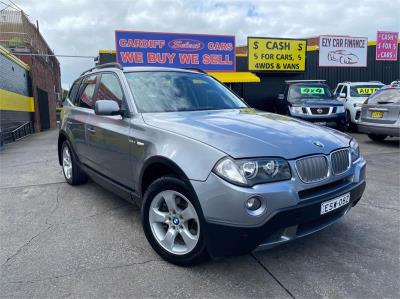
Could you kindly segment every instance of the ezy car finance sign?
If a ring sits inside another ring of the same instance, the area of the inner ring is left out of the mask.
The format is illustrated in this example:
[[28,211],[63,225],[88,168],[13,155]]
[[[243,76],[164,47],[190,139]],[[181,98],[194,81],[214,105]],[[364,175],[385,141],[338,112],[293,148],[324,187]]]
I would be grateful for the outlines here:
[[365,37],[357,37],[335,36],[320,36],[319,43],[319,67],[367,67],[367,59],[368,39]]

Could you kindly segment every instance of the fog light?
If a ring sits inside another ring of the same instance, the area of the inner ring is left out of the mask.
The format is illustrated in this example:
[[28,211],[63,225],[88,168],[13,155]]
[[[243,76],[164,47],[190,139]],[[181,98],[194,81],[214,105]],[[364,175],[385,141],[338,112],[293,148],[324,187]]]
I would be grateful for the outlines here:
[[259,198],[255,197],[250,197],[246,202],[246,208],[251,211],[253,211],[258,210],[261,206],[261,202]]

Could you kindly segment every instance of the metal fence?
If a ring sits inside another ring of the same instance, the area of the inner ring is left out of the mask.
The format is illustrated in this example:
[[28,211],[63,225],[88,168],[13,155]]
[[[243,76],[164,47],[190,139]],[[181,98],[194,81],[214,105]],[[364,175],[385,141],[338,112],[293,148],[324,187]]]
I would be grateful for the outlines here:
[[52,54],[51,50],[39,32],[38,28],[33,24],[30,21],[23,11],[11,9],[5,9],[0,12],[0,45],[10,49],[16,52],[24,52],[29,51],[29,53],[48,54]]

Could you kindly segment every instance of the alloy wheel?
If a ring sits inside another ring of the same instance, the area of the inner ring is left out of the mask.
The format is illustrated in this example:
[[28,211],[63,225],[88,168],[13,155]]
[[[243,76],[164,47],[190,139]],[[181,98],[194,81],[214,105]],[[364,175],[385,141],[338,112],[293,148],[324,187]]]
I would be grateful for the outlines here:
[[68,180],[71,179],[72,175],[72,164],[71,155],[68,146],[64,146],[63,150],[62,157],[63,170],[65,175]]
[[152,233],[155,239],[160,246],[172,254],[181,255],[190,253],[196,246],[199,240],[200,230],[200,224],[198,215],[193,205],[185,196],[178,192],[171,190],[166,190],[159,193],[153,198],[149,211],[149,220]]

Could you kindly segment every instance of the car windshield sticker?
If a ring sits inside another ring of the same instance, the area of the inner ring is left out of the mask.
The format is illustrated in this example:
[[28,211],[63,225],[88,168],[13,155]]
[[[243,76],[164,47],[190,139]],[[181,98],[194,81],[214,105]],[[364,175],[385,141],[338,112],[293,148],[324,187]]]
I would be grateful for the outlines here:
[[369,95],[380,89],[381,88],[357,88],[357,92],[358,94],[362,94]]
[[318,87],[300,87],[300,93],[303,94],[325,94],[325,92],[324,88]]

